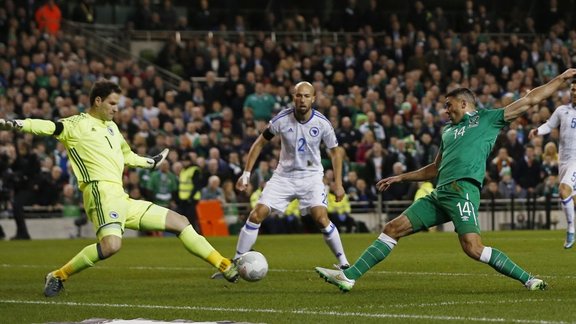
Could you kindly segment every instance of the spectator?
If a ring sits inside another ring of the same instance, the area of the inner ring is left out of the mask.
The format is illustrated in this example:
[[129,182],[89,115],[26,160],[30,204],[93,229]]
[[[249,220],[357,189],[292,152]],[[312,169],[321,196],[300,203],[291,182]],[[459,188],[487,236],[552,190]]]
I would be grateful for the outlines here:
[[336,131],[337,136],[339,144],[344,148],[348,157],[356,157],[356,151],[362,137],[362,133],[358,130],[353,127],[351,118],[347,116],[342,118],[340,127]]
[[356,182],[355,188],[356,190],[355,195],[350,196],[351,201],[357,202],[359,207],[359,211],[367,212],[373,207],[376,200],[376,196],[372,192],[368,186],[365,180],[360,177]]
[[183,166],[178,178],[178,209],[181,214],[185,216],[196,231],[200,230],[196,212],[196,208],[197,202],[201,199],[202,177],[200,168],[196,163],[196,157],[192,158],[192,154],[185,154],[182,160]]
[[38,28],[40,31],[51,35],[57,35],[60,30],[60,27],[62,16],[60,9],[54,0],[46,0],[45,4],[40,7],[36,10],[35,17]]
[[365,179],[368,185],[371,189],[375,190],[374,184],[381,179],[389,174],[389,170],[392,170],[392,165],[386,165],[391,161],[388,158],[388,154],[383,148],[381,142],[375,142],[372,147],[368,152],[365,165]]
[[220,177],[213,175],[208,180],[208,186],[201,189],[201,200],[219,200],[223,204],[225,203],[225,199],[223,190],[220,186]]
[[14,194],[12,203],[14,219],[16,223],[16,234],[11,238],[15,240],[30,240],[30,235],[25,220],[24,207],[34,204],[36,200],[33,189],[37,181],[36,173],[41,167],[37,155],[31,150],[30,145],[23,139],[18,139],[16,147],[16,158],[11,166],[12,179],[14,182]]
[[174,27],[178,19],[178,15],[173,5],[172,0],[163,0],[159,11],[161,25],[162,25],[164,30],[170,30],[174,29]]
[[204,31],[209,30],[214,30],[216,26],[217,19],[214,15],[210,8],[209,0],[199,0],[199,9],[192,11],[192,15],[190,21],[192,21],[194,25],[195,29]]
[[[416,191],[416,189],[413,182],[403,182],[397,184],[393,186],[383,193],[383,199],[388,201],[389,200],[412,200],[413,197]],[[399,162],[394,162],[392,169],[392,174],[388,176],[395,176],[403,173],[406,171],[406,167],[403,163]]]
[[350,202],[347,195],[346,195],[338,202],[334,193],[335,187],[335,183],[331,181],[330,186],[330,190],[328,194],[328,213],[329,217],[332,222],[338,229],[342,233],[351,233],[355,232],[357,227],[355,219],[351,217],[351,207]]
[[176,192],[178,192],[178,178],[170,169],[170,162],[165,161],[160,165],[159,169],[151,172],[149,181],[146,184],[147,189],[151,194],[150,200],[156,204],[168,208],[176,208],[174,203],[176,196]]
[[376,141],[374,134],[371,130],[367,130],[363,135],[361,140],[357,148],[356,152],[355,161],[359,163],[365,163],[368,156],[368,152],[373,146]]
[[264,86],[261,82],[257,82],[255,88],[255,93],[249,95],[246,99],[244,103],[244,110],[248,110],[252,111],[255,121],[268,121],[272,117],[272,113],[274,110],[275,99],[269,94],[264,92]]
[[500,180],[504,172],[511,172],[513,167],[514,161],[508,154],[507,148],[503,147],[498,150],[498,154],[490,163],[488,170],[491,179],[493,179],[497,181]]
[[542,180],[540,177],[541,162],[536,159],[534,152],[534,148],[531,144],[527,144],[525,150],[525,155],[521,159],[517,161],[515,168],[513,170],[513,176],[516,182],[524,189],[531,193],[533,192],[536,187]]
[[360,125],[359,130],[361,134],[364,134],[369,130],[373,132],[375,136],[376,141],[384,141],[386,137],[384,130],[384,129],[376,120],[376,115],[374,112],[370,111],[366,114],[367,118],[367,121]]
[[500,190],[498,182],[494,180],[490,180],[486,186],[485,185],[481,193],[481,198],[484,199],[500,199],[504,197],[501,191]]

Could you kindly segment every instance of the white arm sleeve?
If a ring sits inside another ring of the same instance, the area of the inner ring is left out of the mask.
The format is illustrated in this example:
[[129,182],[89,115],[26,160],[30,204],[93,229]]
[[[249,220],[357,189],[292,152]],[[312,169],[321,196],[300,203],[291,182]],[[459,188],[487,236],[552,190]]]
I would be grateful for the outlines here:
[[551,130],[550,126],[546,123],[545,123],[538,127],[538,131],[537,135],[545,135],[550,133],[551,131]]

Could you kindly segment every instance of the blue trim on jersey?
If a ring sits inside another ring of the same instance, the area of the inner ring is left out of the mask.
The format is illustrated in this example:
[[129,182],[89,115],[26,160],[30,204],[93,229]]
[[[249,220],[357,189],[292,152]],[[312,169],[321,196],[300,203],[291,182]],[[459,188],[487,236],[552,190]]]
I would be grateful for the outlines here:
[[326,121],[331,124],[331,122],[322,114],[316,110],[313,110],[313,115],[314,115],[320,118],[325,120]]
[[281,112],[270,121],[270,123],[274,123],[275,122],[279,119],[283,117],[287,116],[293,112],[294,112],[294,108],[290,108],[290,109],[285,110]]

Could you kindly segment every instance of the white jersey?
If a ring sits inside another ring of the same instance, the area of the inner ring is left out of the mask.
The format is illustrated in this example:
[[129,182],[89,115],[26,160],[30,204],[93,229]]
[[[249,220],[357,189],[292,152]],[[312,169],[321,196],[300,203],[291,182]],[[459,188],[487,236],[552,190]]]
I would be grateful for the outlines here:
[[294,108],[289,108],[282,111],[269,122],[269,129],[272,134],[281,136],[281,150],[278,165],[275,171],[279,176],[291,178],[305,178],[317,174],[323,174],[324,170],[321,161],[320,145],[322,140],[329,149],[338,146],[335,132],[329,120],[320,113],[313,109],[309,120],[302,123],[295,118],[294,112]]
[[559,127],[559,160],[560,164],[576,162],[576,108],[571,104],[559,106],[553,113],[550,118],[546,123],[551,129]]

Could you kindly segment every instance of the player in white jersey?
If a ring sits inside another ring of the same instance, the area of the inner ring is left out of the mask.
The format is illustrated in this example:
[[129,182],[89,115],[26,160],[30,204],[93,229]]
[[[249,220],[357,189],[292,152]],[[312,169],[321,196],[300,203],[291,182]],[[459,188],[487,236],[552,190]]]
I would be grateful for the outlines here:
[[284,212],[288,204],[294,199],[298,199],[303,214],[309,213],[319,227],[326,243],[338,260],[338,267],[347,268],[348,264],[338,230],[328,218],[327,209],[327,195],[323,181],[323,168],[321,161],[320,145],[322,140],[329,150],[334,172],[337,202],[341,200],[345,193],[342,183],[342,161],[344,152],[338,145],[335,132],[327,118],[312,108],[315,98],[315,90],[309,82],[301,82],[295,85],[293,92],[293,107],[284,110],[271,120],[268,126],[256,140],[250,149],[244,172],[236,184],[236,188],[242,191],[246,190],[252,169],[263,147],[275,136],[281,136],[281,150],[278,166],[272,177],[267,183],[257,204],[251,212],[239,235],[235,258],[251,250],[256,241],[261,223],[273,210]]
[[531,130],[529,134],[530,139],[538,135],[545,135],[551,132],[552,129],[559,127],[560,140],[559,143],[559,173],[560,183],[559,188],[562,207],[566,217],[568,226],[564,248],[571,248],[574,244],[575,240],[574,235],[575,231],[574,220],[574,203],[573,198],[576,188],[576,79],[572,80],[570,89],[571,95],[571,104],[558,106],[547,122],[543,124],[539,127]]

